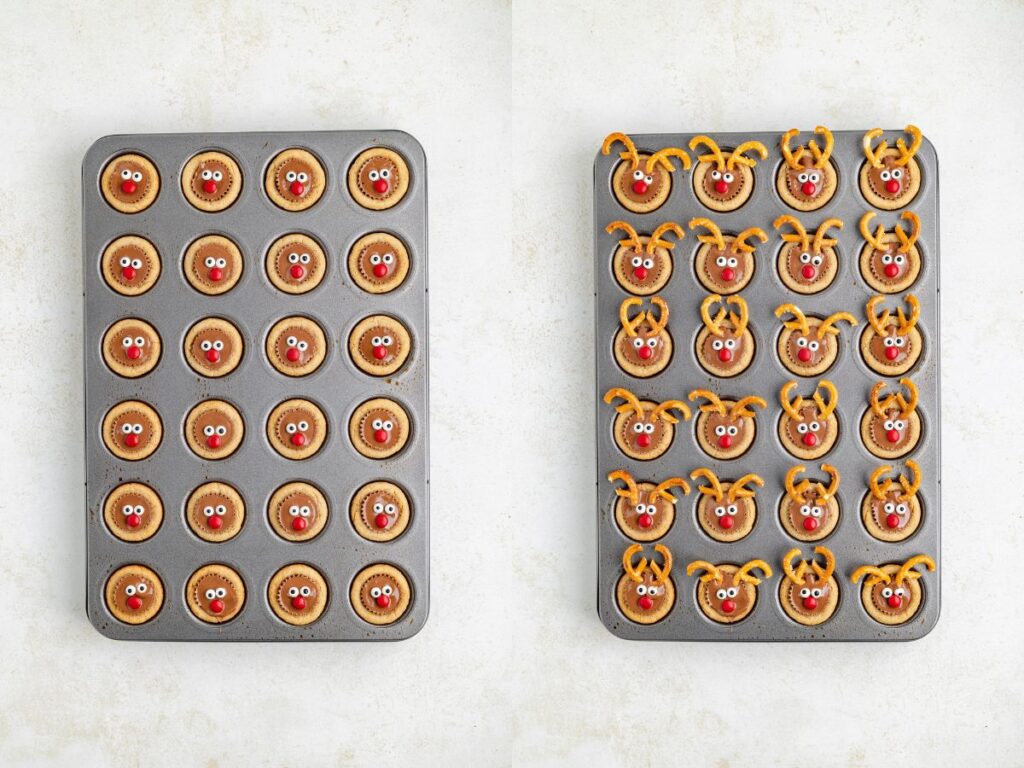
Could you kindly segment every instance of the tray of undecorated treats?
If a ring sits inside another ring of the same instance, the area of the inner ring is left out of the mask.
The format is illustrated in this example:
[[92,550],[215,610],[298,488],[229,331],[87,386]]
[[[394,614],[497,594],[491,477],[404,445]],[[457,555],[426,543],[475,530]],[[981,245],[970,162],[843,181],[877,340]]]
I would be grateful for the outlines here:
[[899,130],[832,131],[826,128],[753,133],[609,134],[594,163],[594,248],[596,283],[596,498],[598,529],[597,607],[602,623],[618,637],[640,640],[911,640],[929,633],[939,615],[940,484],[938,163],[934,148],[915,125]]
[[427,617],[428,574],[427,210],[425,156],[416,139],[399,131],[112,135],[96,141],[82,163],[85,316],[86,606],[91,623],[108,638],[147,640],[398,640],[416,633]]

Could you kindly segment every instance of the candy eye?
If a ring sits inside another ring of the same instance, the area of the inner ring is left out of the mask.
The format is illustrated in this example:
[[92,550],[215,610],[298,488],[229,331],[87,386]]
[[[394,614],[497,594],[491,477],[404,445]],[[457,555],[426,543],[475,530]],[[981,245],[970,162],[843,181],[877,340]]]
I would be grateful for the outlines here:
[[883,424],[883,428],[888,431],[894,429],[894,424],[893,420],[886,420]]
[[217,181],[221,181],[223,178],[223,174],[222,172],[218,170],[219,171],[214,171],[212,175],[213,176],[213,180]]
[[805,504],[801,506],[799,511],[801,516],[806,517],[810,516],[811,512],[810,506]]
[[310,517],[311,513],[311,509],[308,505],[303,505],[299,510],[299,516],[306,518]]
[[390,432],[393,428],[393,424],[390,420],[385,420],[383,424],[383,429]]
[[886,253],[881,257],[881,261],[883,265],[887,265],[893,263],[893,258],[890,254]]
[[820,181],[820,174],[811,172],[808,176],[808,180],[816,184]]
[[727,589],[720,589],[716,591],[716,597],[720,600],[724,600],[728,598],[729,592]]
[[638,169],[634,171],[632,175],[634,180],[639,181],[644,178],[644,174],[642,170]]
[[382,344],[382,340],[380,336],[375,336],[371,338],[371,345],[374,346],[379,346]]
[[135,585],[127,585],[124,590],[125,594],[129,596],[129,597],[134,595],[136,591]]
[[816,518],[820,518],[823,513],[822,507],[815,506],[811,508],[811,516]]
[[218,258],[216,261],[216,266],[222,268],[226,267],[227,265],[227,260],[224,258]]
[[132,514],[134,510],[133,505],[127,504],[122,507],[122,514],[127,515],[125,516]]
[[818,350],[820,345],[818,341],[810,341],[808,345],[809,350],[813,352]]
[[225,598],[227,593],[225,588],[221,587],[218,587],[215,592],[217,598]]
[[224,349],[224,342],[221,340],[215,340],[212,345],[214,350],[221,351]]
[[123,169],[120,175],[123,180],[130,180],[132,177],[132,172],[128,169]]
[[651,504],[646,507],[646,512],[651,515],[653,515],[657,512],[657,508],[655,505]]
[[290,423],[285,426],[285,430],[287,434],[294,434],[298,431],[296,425],[292,423]]
[[643,262],[642,258],[638,256],[634,256],[630,262],[631,266],[635,268],[642,266]]
[[392,264],[395,259],[394,254],[389,252],[384,254],[383,258],[384,264]]
[[293,598],[299,596],[299,589],[296,587],[292,587],[288,589],[288,596]]
[[216,434],[219,436],[225,436],[227,433],[227,427],[223,425],[216,426]]
[[648,434],[652,434],[655,430],[655,425],[652,423],[648,423],[644,425],[644,432]]
[[301,264],[309,264],[311,261],[311,257],[309,253],[303,252],[299,257]]
[[658,338],[649,338],[647,341],[647,346],[652,349],[656,348],[658,344]]
[[727,183],[732,183],[734,179],[734,174],[727,172],[722,175],[723,180]]
[[888,170],[884,170],[880,172],[880,177],[882,181],[888,181],[891,175],[889,171]]
[[904,421],[900,420],[895,420],[893,423],[894,428],[899,431],[902,431],[906,425]]
[[893,591],[890,587],[886,587],[882,589],[881,594],[883,598],[888,598],[893,595]]
[[714,513],[716,517],[723,517],[726,513],[726,508],[722,506],[714,507]]
[[381,596],[382,592],[380,588],[376,587],[372,587],[370,591],[370,596],[375,599]]
[[210,170],[203,170],[200,175],[202,180],[210,180],[214,177]]
[[213,436],[216,432],[215,427],[211,425],[203,427],[203,434],[208,437]]
[[297,175],[297,180],[302,183],[306,183],[309,178],[308,174],[304,172],[299,172]]
[[206,257],[204,260],[204,266],[208,268],[212,268],[216,266],[216,259],[213,257]]
[[653,183],[653,176],[648,175],[644,177],[644,181],[649,185]]
[[727,432],[727,428],[723,425],[719,425],[715,427],[714,432],[716,436],[724,436]]
[[718,267],[725,267],[729,261],[724,256],[720,256],[716,258],[715,262]]
[[738,512],[738,506],[735,504],[730,504],[727,508],[728,514],[735,516]]
[[120,258],[118,263],[122,268],[126,267],[131,266],[131,259],[126,256]]
[[138,183],[142,181],[143,176],[141,172],[136,171],[132,175],[132,180]]
[[801,589],[799,593],[800,597],[804,598],[812,596],[811,595],[811,590],[805,587]]
[[372,421],[371,426],[374,430],[378,430],[383,428],[383,421],[379,418]]
[[818,421],[813,421],[809,423],[809,428],[811,432],[818,432],[821,427]]
[[293,182],[297,180],[297,174],[292,171],[288,171],[285,176],[286,182]]
[[711,178],[714,180],[719,180],[722,176],[721,172],[717,170],[712,170],[710,174]]
[[207,589],[204,594],[205,598],[208,600],[212,600],[216,598],[217,594],[217,589]]
[[139,347],[143,347],[145,345],[146,341],[145,337],[141,336],[134,337],[134,344]]
[[208,340],[203,340],[200,344],[200,349],[203,351],[210,351],[213,347],[212,343]]
[[727,431],[730,436],[736,436],[739,430],[737,425],[732,425],[728,427]]
[[297,345],[297,348],[301,351],[305,351],[307,350],[309,346],[308,342],[304,341],[299,341]]
[[894,513],[896,509],[896,505],[891,502],[886,502],[883,507],[883,511],[888,514]]
[[816,598],[820,598],[823,594],[823,590],[820,588],[816,588],[811,591],[811,595]]
[[724,343],[719,339],[715,339],[712,343],[712,349],[716,351],[720,350],[724,347]]
[[803,434],[807,433],[808,429],[807,424],[801,422],[797,425],[796,429],[799,434]]
[[299,431],[306,432],[309,428],[309,423],[305,420],[298,422],[298,427]]
[[654,261],[652,258],[648,258],[643,261],[643,266],[648,269],[652,269],[654,266]]
[[122,346],[126,348],[128,348],[133,345],[132,344],[132,338],[130,337],[126,337],[122,339]]
[[738,261],[739,260],[734,257],[730,257],[727,262],[729,267],[734,267],[734,268],[738,266]]
[[808,174],[806,173],[800,173],[797,178],[800,183],[803,183],[809,180]]
[[894,594],[901,597],[905,595],[905,590],[902,588],[898,588],[894,590]]
[[297,337],[293,336],[288,336],[285,340],[286,346],[293,347],[297,345],[298,341]]
[[723,343],[726,348],[731,350],[736,348],[738,342],[734,339],[728,339]]
[[300,509],[298,505],[291,505],[288,509],[288,515],[292,517],[297,517],[300,513]]
[[389,596],[393,593],[393,588],[389,585],[385,585],[381,590],[383,594]]
[[643,433],[644,429],[644,424],[641,422],[636,422],[633,426],[633,431],[636,433]]
[[728,588],[727,592],[728,598],[735,598],[738,594],[739,590],[736,586]]
[[896,512],[901,515],[907,514],[910,508],[905,504],[902,503],[896,506]]
[[906,261],[905,257],[901,254],[896,254],[893,260],[897,265],[903,265]]
[[811,263],[811,257],[810,253],[806,252],[802,252],[800,255],[800,262],[806,264]]
[[641,349],[644,345],[644,340],[638,337],[633,340],[633,346],[637,349]]
[[891,174],[892,178],[897,180],[902,177],[902,170],[898,168],[892,170]]
[[287,259],[289,263],[293,264],[297,264],[299,261],[299,255],[294,252],[289,253]]
[[883,339],[883,347],[890,347],[894,346],[894,339],[891,337],[887,337]]
[[214,506],[207,506],[203,508],[203,515],[208,518],[213,516],[215,513]]
[[803,337],[799,337],[796,341],[797,347],[802,348],[807,347],[808,343],[807,339]]
[[639,596],[643,596],[647,594],[647,588],[644,584],[639,584],[636,588],[636,592]]
[[904,347],[906,343],[906,339],[903,337],[896,337],[894,341],[896,347]]
[[369,170],[368,176],[371,181],[375,181],[379,179],[381,174],[376,170]]
[[820,255],[815,255],[812,259],[812,264],[815,266],[820,266],[823,262],[823,257]]
[[390,178],[390,170],[385,168],[386,169],[381,169],[380,174],[381,178],[386,179]]
[[393,342],[392,337],[386,335],[382,337],[381,342],[384,346],[391,346]]

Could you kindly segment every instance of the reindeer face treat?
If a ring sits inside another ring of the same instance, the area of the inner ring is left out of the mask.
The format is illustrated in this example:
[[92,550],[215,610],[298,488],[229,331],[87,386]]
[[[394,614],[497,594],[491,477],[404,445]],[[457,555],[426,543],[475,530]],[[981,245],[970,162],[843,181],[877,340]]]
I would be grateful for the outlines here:
[[921,186],[921,171],[915,157],[922,144],[922,133],[914,125],[906,125],[905,132],[912,138],[909,148],[903,137],[896,138],[896,147],[890,147],[884,138],[875,145],[875,140],[882,136],[884,131],[878,127],[865,133],[863,140],[863,149],[866,160],[860,171],[859,179],[860,189],[866,201],[874,207],[884,210],[896,210],[910,204],[918,194]]
[[926,555],[917,555],[901,564],[889,564],[878,566],[867,565],[859,567],[851,576],[851,582],[855,584],[864,579],[861,591],[861,602],[868,615],[877,622],[886,625],[899,625],[911,621],[920,609],[925,595],[920,581],[924,573],[914,569],[919,565],[924,565],[928,571],[934,571],[936,567],[934,560]]
[[887,388],[884,382],[877,382],[870,393],[869,406],[861,418],[861,436],[865,446],[873,455],[883,459],[894,459],[902,457],[914,450],[921,438],[922,424],[916,409],[918,401],[918,391],[915,384],[909,379],[899,379],[899,385],[907,390],[907,398],[901,390],[883,397],[882,392]]
[[713,622],[724,624],[733,624],[746,618],[753,610],[757,601],[757,587],[763,579],[754,576],[752,572],[759,569],[764,578],[771,578],[772,572],[770,566],[762,560],[751,560],[741,566],[722,564],[715,565],[707,561],[698,560],[690,563],[687,567],[687,575],[691,576],[699,572],[703,572],[697,582],[697,603],[704,615]]
[[806,478],[797,483],[796,478],[805,471],[805,467],[801,465],[794,466],[787,472],[785,480],[786,495],[781,500],[779,514],[781,523],[786,532],[795,539],[806,542],[819,541],[827,537],[835,530],[840,518],[840,509],[837,496],[840,480],[840,472],[828,464],[822,464],[820,469],[828,475],[827,485],[820,481],[813,482]]
[[628,471],[618,470],[608,474],[609,483],[624,482],[624,487],[615,486],[615,493],[619,497],[615,507],[615,518],[620,528],[625,535],[633,540],[647,542],[659,539],[670,529],[675,519],[675,506],[677,499],[670,489],[679,488],[684,495],[689,494],[690,488],[686,481],[677,477],[670,478],[656,485],[650,482],[636,482]]
[[801,459],[816,459],[828,453],[834,446],[839,436],[839,423],[834,413],[838,402],[838,393],[831,381],[820,380],[810,400],[805,400],[801,395],[791,396],[798,383],[789,380],[780,390],[780,401],[783,411],[778,428],[779,437],[785,449],[794,456]]
[[797,210],[807,212],[817,210],[827,204],[833,197],[838,186],[838,177],[835,167],[830,159],[834,145],[834,136],[825,126],[817,126],[814,131],[823,138],[824,148],[820,147],[815,139],[810,139],[806,148],[801,144],[794,149],[789,145],[799,135],[799,130],[794,128],[782,135],[780,146],[785,162],[779,166],[776,183],[777,191],[784,202]]
[[854,326],[858,323],[850,313],[837,312],[825,318],[807,317],[795,304],[782,304],[775,311],[775,316],[781,318],[788,314],[794,319],[783,322],[783,329],[778,338],[777,349],[780,360],[787,370],[797,375],[804,376],[820,375],[832,367],[838,355],[839,322],[845,322]]
[[621,304],[619,310],[621,326],[614,339],[614,356],[620,367],[631,376],[645,378],[656,375],[665,369],[671,361],[673,346],[672,337],[666,328],[669,316],[668,305],[659,297],[653,297],[649,302],[655,309],[633,312],[645,302],[639,298],[627,298]]
[[[748,368],[754,356],[755,346],[754,338],[748,328],[748,310],[745,300],[738,296],[722,297],[716,294],[705,297],[699,312],[704,323],[696,338],[696,354],[699,363],[706,371],[720,378],[729,378],[738,375]],[[722,304],[737,308],[734,310],[721,305],[713,319],[710,314],[710,307],[715,304]]]
[[[714,134],[611,135],[594,158],[594,211],[597,427],[598,614],[611,633],[624,639],[745,641],[906,640],[926,635],[938,618],[938,593],[906,624],[882,625],[868,616],[858,600],[841,600],[840,583],[859,563],[889,563],[907,557],[906,542],[925,552],[938,551],[939,473],[938,177],[935,150],[914,128],[899,140],[896,132],[835,130],[819,125],[815,130]],[[701,578],[695,593],[654,623],[642,624],[625,614],[624,603],[622,550],[632,543],[663,546]],[[685,147],[692,159],[692,185],[653,159],[673,188],[657,212],[628,207],[628,190],[610,183],[633,166],[635,148]],[[759,590],[761,556],[785,577]]]
[[698,157],[698,163],[693,175],[694,191],[699,201],[712,210],[719,212],[734,211],[746,203],[754,191],[754,176],[751,170],[757,163],[757,159],[747,154],[759,156],[762,160],[768,158],[768,149],[759,141],[747,141],[740,144],[732,151],[723,150],[709,136],[701,135],[693,138],[689,143],[689,148],[695,152],[700,145],[706,147],[710,152]]
[[647,625],[660,621],[673,610],[676,600],[675,585],[671,578],[672,556],[668,548],[660,544],[655,545],[654,550],[663,562],[659,565],[654,558],[641,557],[640,562],[634,562],[635,556],[643,551],[642,544],[632,544],[623,552],[622,565],[625,574],[619,579],[616,589],[616,598],[619,609],[626,618],[635,623]]
[[697,217],[688,222],[690,229],[705,228],[710,234],[697,235],[702,245],[696,254],[695,267],[697,278],[706,289],[717,294],[728,295],[742,290],[752,279],[755,267],[754,256],[755,247],[747,241],[752,237],[767,243],[768,236],[764,231],[756,227],[747,228],[735,236],[726,236],[710,219]]
[[[86,608],[97,631],[112,639],[214,641],[404,640],[420,630],[428,613],[429,464],[426,195],[424,150],[411,135],[398,131],[108,135],[90,147],[82,166],[85,344]],[[665,254],[683,230],[671,223],[637,245]],[[667,305],[644,305],[667,340]],[[647,324],[638,331],[657,339]]]
[[701,494],[697,507],[697,521],[703,532],[716,541],[728,543],[741,540],[751,532],[756,521],[757,509],[754,489],[749,485],[764,486],[764,480],[755,474],[744,475],[734,482],[720,481],[713,471],[707,468],[698,468],[691,475],[692,480],[705,479],[707,484],[696,487]]
[[611,133],[605,140],[602,147],[602,153],[607,156],[617,142],[625,148],[619,154],[621,161],[616,167],[612,177],[612,191],[619,204],[633,213],[648,213],[658,209],[667,201],[672,189],[672,174],[677,170],[671,158],[675,158],[681,162],[684,170],[691,169],[691,159],[683,149],[671,147],[659,150],[652,154],[640,153],[630,138],[622,133]]
[[800,550],[795,548],[785,554],[782,561],[785,577],[780,584],[779,599],[785,613],[796,623],[806,626],[817,626],[825,622],[833,616],[839,604],[839,586],[833,575],[835,568],[835,558],[830,549],[819,545],[813,551],[824,559],[824,566],[814,560],[801,560],[794,568],[794,558],[800,557]]
[[879,311],[878,307],[884,300],[884,296],[874,296],[867,303],[866,312],[869,323],[861,337],[861,354],[866,364],[874,371],[884,376],[895,376],[904,374],[917,364],[923,350],[923,338],[916,327],[920,314],[920,305],[914,294],[908,294],[903,298],[910,310],[906,315],[901,307],[897,307],[897,316],[893,317],[888,309]]
[[869,534],[882,541],[893,542],[905,540],[916,532],[922,521],[922,506],[917,492],[921,484],[920,468],[914,460],[909,459],[904,463],[913,480],[901,473],[896,480],[884,476],[892,470],[891,466],[885,465],[878,467],[870,476],[869,489],[862,502],[862,521]]

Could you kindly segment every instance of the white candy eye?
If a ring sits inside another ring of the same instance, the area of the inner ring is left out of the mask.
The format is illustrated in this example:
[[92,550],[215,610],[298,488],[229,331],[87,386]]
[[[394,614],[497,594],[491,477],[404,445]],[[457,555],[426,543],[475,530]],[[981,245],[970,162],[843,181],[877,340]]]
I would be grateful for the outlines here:
[[658,338],[649,338],[647,341],[647,346],[652,349],[656,348],[658,344]]
[[896,506],[896,512],[901,515],[904,515],[908,513],[909,509],[908,505],[902,503]]
[[737,424],[729,426],[727,431],[730,436],[736,436],[739,432]]
[[885,337],[883,340],[883,347],[890,347],[894,346],[894,339],[891,337]]
[[293,336],[288,336],[285,340],[286,346],[293,347],[297,345],[298,341],[297,337]]
[[142,347],[145,345],[146,339],[142,336],[138,336],[133,339],[135,346]]
[[807,347],[808,343],[807,339],[803,337],[798,337],[796,340],[796,344],[798,348],[802,348]]
[[384,503],[378,502],[373,505],[373,511],[378,514],[384,512]]
[[883,507],[883,511],[888,514],[894,513],[896,509],[896,505],[891,502],[886,502]]
[[723,425],[719,425],[715,427],[714,432],[716,436],[724,436],[727,432],[727,428]]
[[215,340],[212,345],[214,350],[221,351],[224,349],[224,342],[221,340]]
[[216,431],[214,426],[209,425],[203,428],[203,432],[204,436],[209,437],[214,435]]
[[201,176],[202,180],[210,180],[213,178],[213,174],[209,169],[201,171]]
[[898,588],[894,590],[894,594],[901,597],[905,595],[906,594],[904,589],[902,588]]
[[292,423],[286,424],[285,430],[287,434],[294,434],[298,431],[296,425]]
[[891,175],[893,179],[900,179],[902,176],[902,170],[898,168],[892,170]]
[[299,591],[301,596],[305,597],[309,597],[312,593],[312,589],[308,586],[302,586]]
[[205,591],[204,595],[207,600],[214,600],[217,596],[217,590],[212,588]]
[[213,257],[206,257],[204,260],[204,266],[208,268],[213,268],[216,264],[216,259]]
[[893,259],[894,263],[898,265],[903,265],[906,261],[905,257],[901,254],[896,254]]
[[297,264],[299,261],[299,255],[294,252],[288,254],[287,259],[289,263],[293,264]]
[[880,178],[884,181],[888,181],[890,177],[890,172],[887,170],[883,170],[880,174]]
[[370,591],[370,596],[375,599],[381,596],[382,592],[380,588],[376,587],[372,587]]
[[303,252],[299,257],[301,264],[309,264],[311,261],[311,257],[309,253]]
[[642,170],[638,169],[633,172],[633,176],[634,180],[639,181],[644,178],[644,174]]
[[126,516],[132,514],[134,510],[133,505],[127,504],[122,506],[122,513]]
[[378,171],[374,169],[369,171],[368,176],[371,181],[375,181],[379,179],[380,175]]
[[390,170],[385,168],[386,169],[381,169],[380,174],[381,178],[386,179],[390,178]]
[[227,260],[224,258],[218,258],[216,261],[216,266],[222,268],[226,267],[227,265]]
[[644,178],[645,182],[649,185],[654,182],[653,181],[653,176],[647,175]]
[[217,598],[222,598],[226,597],[226,589],[222,587],[218,587],[215,592]]
[[809,180],[808,174],[806,173],[800,173],[797,178],[800,183],[803,183]]
[[809,423],[809,428],[811,432],[818,432],[822,426],[817,421],[813,421]]
[[738,265],[738,261],[739,260],[734,257],[730,257],[727,262],[729,267],[737,267]]
[[200,349],[203,351],[208,351],[213,348],[213,344],[208,340],[203,340],[200,344]]
[[311,508],[307,505],[303,505],[299,510],[299,516],[306,518],[310,517],[311,513]]
[[726,348],[731,350],[736,348],[738,342],[734,339],[728,339],[723,343]]
[[203,509],[203,515],[208,518],[213,516],[215,513],[214,506],[205,506]]
[[887,265],[893,262],[893,258],[890,254],[886,253],[881,257],[881,261],[883,265]]
[[300,513],[300,509],[298,505],[291,505],[288,509],[289,516],[294,517],[298,517]]
[[133,259],[131,263],[131,266],[136,269],[141,269],[143,265],[142,260],[140,259]]
[[382,337],[378,336],[375,336],[371,338],[371,345],[374,346],[380,346],[382,343]]
[[644,426],[642,422],[636,422],[633,426],[633,431],[636,433],[642,433],[644,430]]
[[636,349],[640,349],[644,346],[644,342],[642,338],[637,337],[633,339],[633,345]]
[[371,427],[375,430],[383,429],[383,421],[380,419],[376,419],[371,423]]
[[635,268],[643,265],[643,259],[639,256],[633,256],[630,262],[631,266]]
[[125,423],[121,425],[121,430],[123,434],[131,434],[132,430],[132,425],[129,423]]
[[647,587],[643,584],[639,584],[636,588],[636,593],[641,596],[647,595]]
[[134,595],[136,591],[135,585],[127,585],[124,590],[125,594],[129,596],[129,597]]
[[815,184],[817,184],[820,179],[819,174],[813,172],[808,175],[808,180]]
[[905,428],[906,424],[903,420],[895,420],[893,423],[894,428],[899,431],[901,431]]
[[652,258],[648,258],[643,261],[643,266],[648,269],[652,269],[654,266],[654,261]]
[[138,183],[142,181],[143,176],[141,172],[136,171],[132,175],[132,180]]
[[292,587],[288,589],[288,596],[293,598],[299,596],[299,589],[296,587]]
[[395,258],[394,254],[388,252],[383,255],[383,260],[385,264],[390,264],[394,262]]
[[812,596],[811,595],[811,590],[805,587],[801,589],[799,593],[800,597],[804,598]]
[[800,515],[804,517],[808,517],[811,513],[811,506],[804,504],[806,505],[801,505],[800,510]]
[[808,429],[808,425],[802,422],[797,424],[796,429],[799,434],[803,434],[807,433]]
[[823,514],[822,508],[817,506],[811,507],[811,516],[816,518],[820,518]]
[[128,169],[123,169],[120,174],[122,179],[127,180],[131,179],[133,173]]
[[123,268],[131,266],[131,259],[126,256],[120,258],[118,264]]
[[652,423],[646,423],[644,426],[644,432],[648,434],[652,434],[655,430],[655,425]]
[[800,262],[806,264],[811,263],[811,254],[807,252],[802,252],[800,255]]
[[890,587],[886,587],[882,589],[881,594],[883,598],[888,598],[893,595],[893,591]]
[[383,594],[389,596],[393,593],[393,588],[389,585],[385,585],[381,590]]
[[723,180],[727,183],[732,183],[734,179],[734,174],[727,172],[722,175]]
[[727,258],[723,256],[720,256],[716,258],[715,262],[718,267],[725,267],[728,262]]
[[307,431],[309,428],[309,423],[305,420],[298,422],[298,429],[303,432]]
[[143,425],[141,423],[137,423],[132,425],[132,432],[137,435],[142,433],[143,429]]
[[216,434],[220,436],[225,436],[227,433],[227,427],[223,425],[216,426]]
[[735,516],[738,512],[738,506],[735,504],[730,504],[727,508],[728,514]]
[[727,592],[728,598],[735,598],[738,594],[739,590],[736,586],[728,588]]
[[894,424],[893,420],[886,420],[883,424],[883,428],[888,431],[888,430],[892,430],[894,428]]
[[818,341],[811,341],[807,344],[810,351],[814,352],[818,350],[820,345]]
[[297,345],[297,348],[301,351],[305,351],[307,350],[309,346],[308,342],[304,341],[299,341]]
[[126,337],[122,339],[122,346],[126,348],[128,348],[132,346],[132,338],[130,337]]
[[815,255],[812,259],[812,264],[815,266],[820,266],[823,262],[823,257],[820,255]]
[[716,591],[716,597],[720,600],[724,600],[728,598],[728,589],[720,589]]
[[726,508],[722,506],[714,507],[714,513],[717,517],[721,517],[725,516],[726,512]]
[[393,342],[393,338],[388,335],[386,335],[381,338],[381,344],[385,346],[391,346]]
[[385,420],[383,424],[383,429],[390,432],[393,428],[393,423],[389,420]]
[[297,174],[292,171],[288,171],[285,176],[286,181],[293,182],[297,180]]
[[712,170],[710,174],[711,178],[714,180],[719,180],[722,176],[721,172],[717,170]]
[[297,175],[297,180],[302,183],[306,183],[309,178],[308,174],[304,172],[299,172]]
[[820,588],[816,588],[811,591],[811,595],[816,598],[820,598],[823,594],[823,590]]
[[655,505],[651,504],[646,507],[646,511],[648,514],[653,515],[657,512],[657,508]]
[[719,339],[715,339],[712,343],[712,349],[717,351],[722,349],[724,347],[724,343]]
[[213,176],[213,180],[217,181],[221,181],[223,178],[223,174],[222,172],[218,170],[219,171],[214,171],[212,175]]
[[896,347],[904,347],[906,343],[906,339],[903,337],[895,337],[894,343]]

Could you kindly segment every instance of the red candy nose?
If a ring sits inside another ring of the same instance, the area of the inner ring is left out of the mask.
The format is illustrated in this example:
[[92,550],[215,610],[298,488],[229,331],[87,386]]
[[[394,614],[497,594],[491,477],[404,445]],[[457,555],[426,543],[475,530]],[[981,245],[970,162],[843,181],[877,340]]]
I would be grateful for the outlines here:
[[803,598],[802,603],[804,608],[808,610],[813,610],[817,607],[818,603],[816,598],[812,596],[807,597]]
[[306,442],[306,438],[304,434],[299,431],[291,436],[290,441],[294,446],[303,446]]
[[813,266],[808,264],[801,267],[801,275],[804,279],[809,280],[814,278],[815,274],[815,270]]
[[128,607],[132,610],[137,610],[142,607],[142,600],[138,597],[133,595],[127,599],[126,603]]
[[127,266],[122,268],[121,272],[122,276],[125,280],[133,280],[136,276],[136,268],[129,266]]
[[653,354],[653,350],[649,347],[645,345],[646,346],[641,347],[638,353],[639,357],[644,360],[647,360],[651,358]]
[[388,269],[387,265],[383,264],[378,264],[373,266],[373,273],[375,277],[380,278],[385,277],[388,273]]
[[135,193],[137,189],[137,185],[134,181],[129,179],[122,182],[121,185],[121,189],[123,193],[130,195]]
[[209,448],[214,449],[219,448],[221,444],[221,439],[219,435],[214,434],[209,436],[206,441]]
[[209,609],[212,613],[216,614],[220,614],[224,610],[225,606],[223,601],[218,599],[213,599],[209,604]]
[[213,194],[217,192],[217,186],[216,182],[211,179],[203,181],[202,187],[204,192],[208,194]]
[[299,265],[294,265],[290,267],[289,274],[293,279],[298,280],[304,277],[305,271],[303,267]]
[[223,270],[218,267],[214,267],[209,270],[208,275],[210,279],[215,282],[219,282],[223,277]]
[[806,196],[812,196],[816,191],[816,187],[814,183],[807,181],[802,184],[801,189],[802,193]]
[[300,596],[295,597],[291,598],[291,605],[293,609],[298,610],[304,610],[306,607],[306,601],[304,597]]
[[895,264],[886,264],[884,270],[885,275],[889,278],[894,278],[898,276],[899,270],[898,266]]
[[384,513],[380,513],[375,516],[374,521],[375,528],[382,529],[386,528],[389,522],[389,518]]
[[811,361],[811,353],[808,348],[804,347],[799,349],[797,356],[800,361],[805,363]]
[[633,269],[634,277],[638,280],[644,280],[647,278],[648,272],[647,268],[640,266]]
[[899,351],[897,347],[885,347],[885,357],[889,360],[894,360],[899,356]]
[[213,515],[208,519],[207,524],[211,529],[218,530],[224,525],[222,516],[218,515]]
[[125,436],[124,441],[127,446],[133,448],[138,446],[140,442],[140,437],[136,434],[132,433]]
[[893,179],[889,179],[885,184],[885,189],[888,193],[893,194],[897,194],[900,190],[900,181]]
[[889,443],[895,443],[899,441],[901,436],[900,432],[895,429],[891,429],[886,432],[886,437]]
[[374,432],[374,440],[378,443],[384,443],[388,441],[389,433],[383,429],[379,429]]
[[375,192],[379,194],[383,194],[387,192],[389,188],[389,184],[387,180],[383,179],[377,179],[373,184],[373,188]]
[[732,440],[731,436],[726,434],[719,437],[718,443],[721,448],[726,449],[730,448],[732,444]]
[[735,523],[734,517],[730,515],[724,515],[719,521],[720,526],[725,530],[729,530],[733,528]]
[[637,445],[642,448],[646,448],[650,446],[651,442],[651,436],[645,433],[637,436],[636,441]]
[[206,356],[207,360],[211,363],[217,363],[220,359],[220,354],[218,350],[214,349],[206,350]]
[[732,352],[728,349],[724,348],[718,351],[718,356],[721,362],[729,362],[732,358]]
[[898,528],[900,523],[900,519],[898,515],[893,513],[887,515],[885,520],[887,528],[894,529]]
[[808,517],[803,520],[803,527],[805,530],[810,532],[816,530],[818,526],[818,520],[812,517]]
[[383,360],[387,355],[387,349],[385,346],[379,345],[373,347],[373,355],[375,359],[379,360]]
[[288,361],[293,363],[298,361],[300,357],[300,353],[298,349],[294,347],[289,347],[286,352],[286,357]]
[[141,522],[141,517],[138,515],[133,513],[126,517],[126,524],[131,528],[136,528],[140,526]]
[[899,596],[894,594],[887,598],[887,603],[890,607],[895,609],[900,607],[902,603],[902,598]]
[[377,606],[381,608],[385,608],[389,607],[390,603],[390,597],[384,594],[380,594],[375,600]]
[[140,347],[133,345],[127,349],[126,354],[129,359],[133,360],[137,360],[141,355],[142,351]]
[[642,180],[638,180],[633,183],[632,188],[635,194],[641,195],[646,193],[648,189],[648,184]]
[[727,267],[722,270],[721,275],[722,279],[727,282],[730,282],[734,280],[736,276],[736,273],[734,269],[730,267]]
[[637,523],[641,528],[645,529],[650,528],[653,524],[653,518],[649,513],[644,513],[638,516]]
[[803,435],[802,440],[803,444],[807,446],[812,447],[817,444],[817,437],[812,433],[808,432]]
[[721,610],[725,613],[730,614],[735,611],[736,605],[734,601],[728,599],[723,601],[721,605]]
[[725,194],[728,190],[728,184],[723,180],[719,180],[714,183],[714,191],[719,194]]
[[653,606],[653,600],[649,597],[645,595],[638,600],[638,606],[643,610],[650,610]]
[[305,530],[307,526],[307,522],[305,518],[297,517],[292,520],[291,526],[293,530],[297,531],[301,531]]
[[301,196],[305,193],[305,188],[303,184],[299,181],[295,181],[290,184],[289,190],[293,196]]

